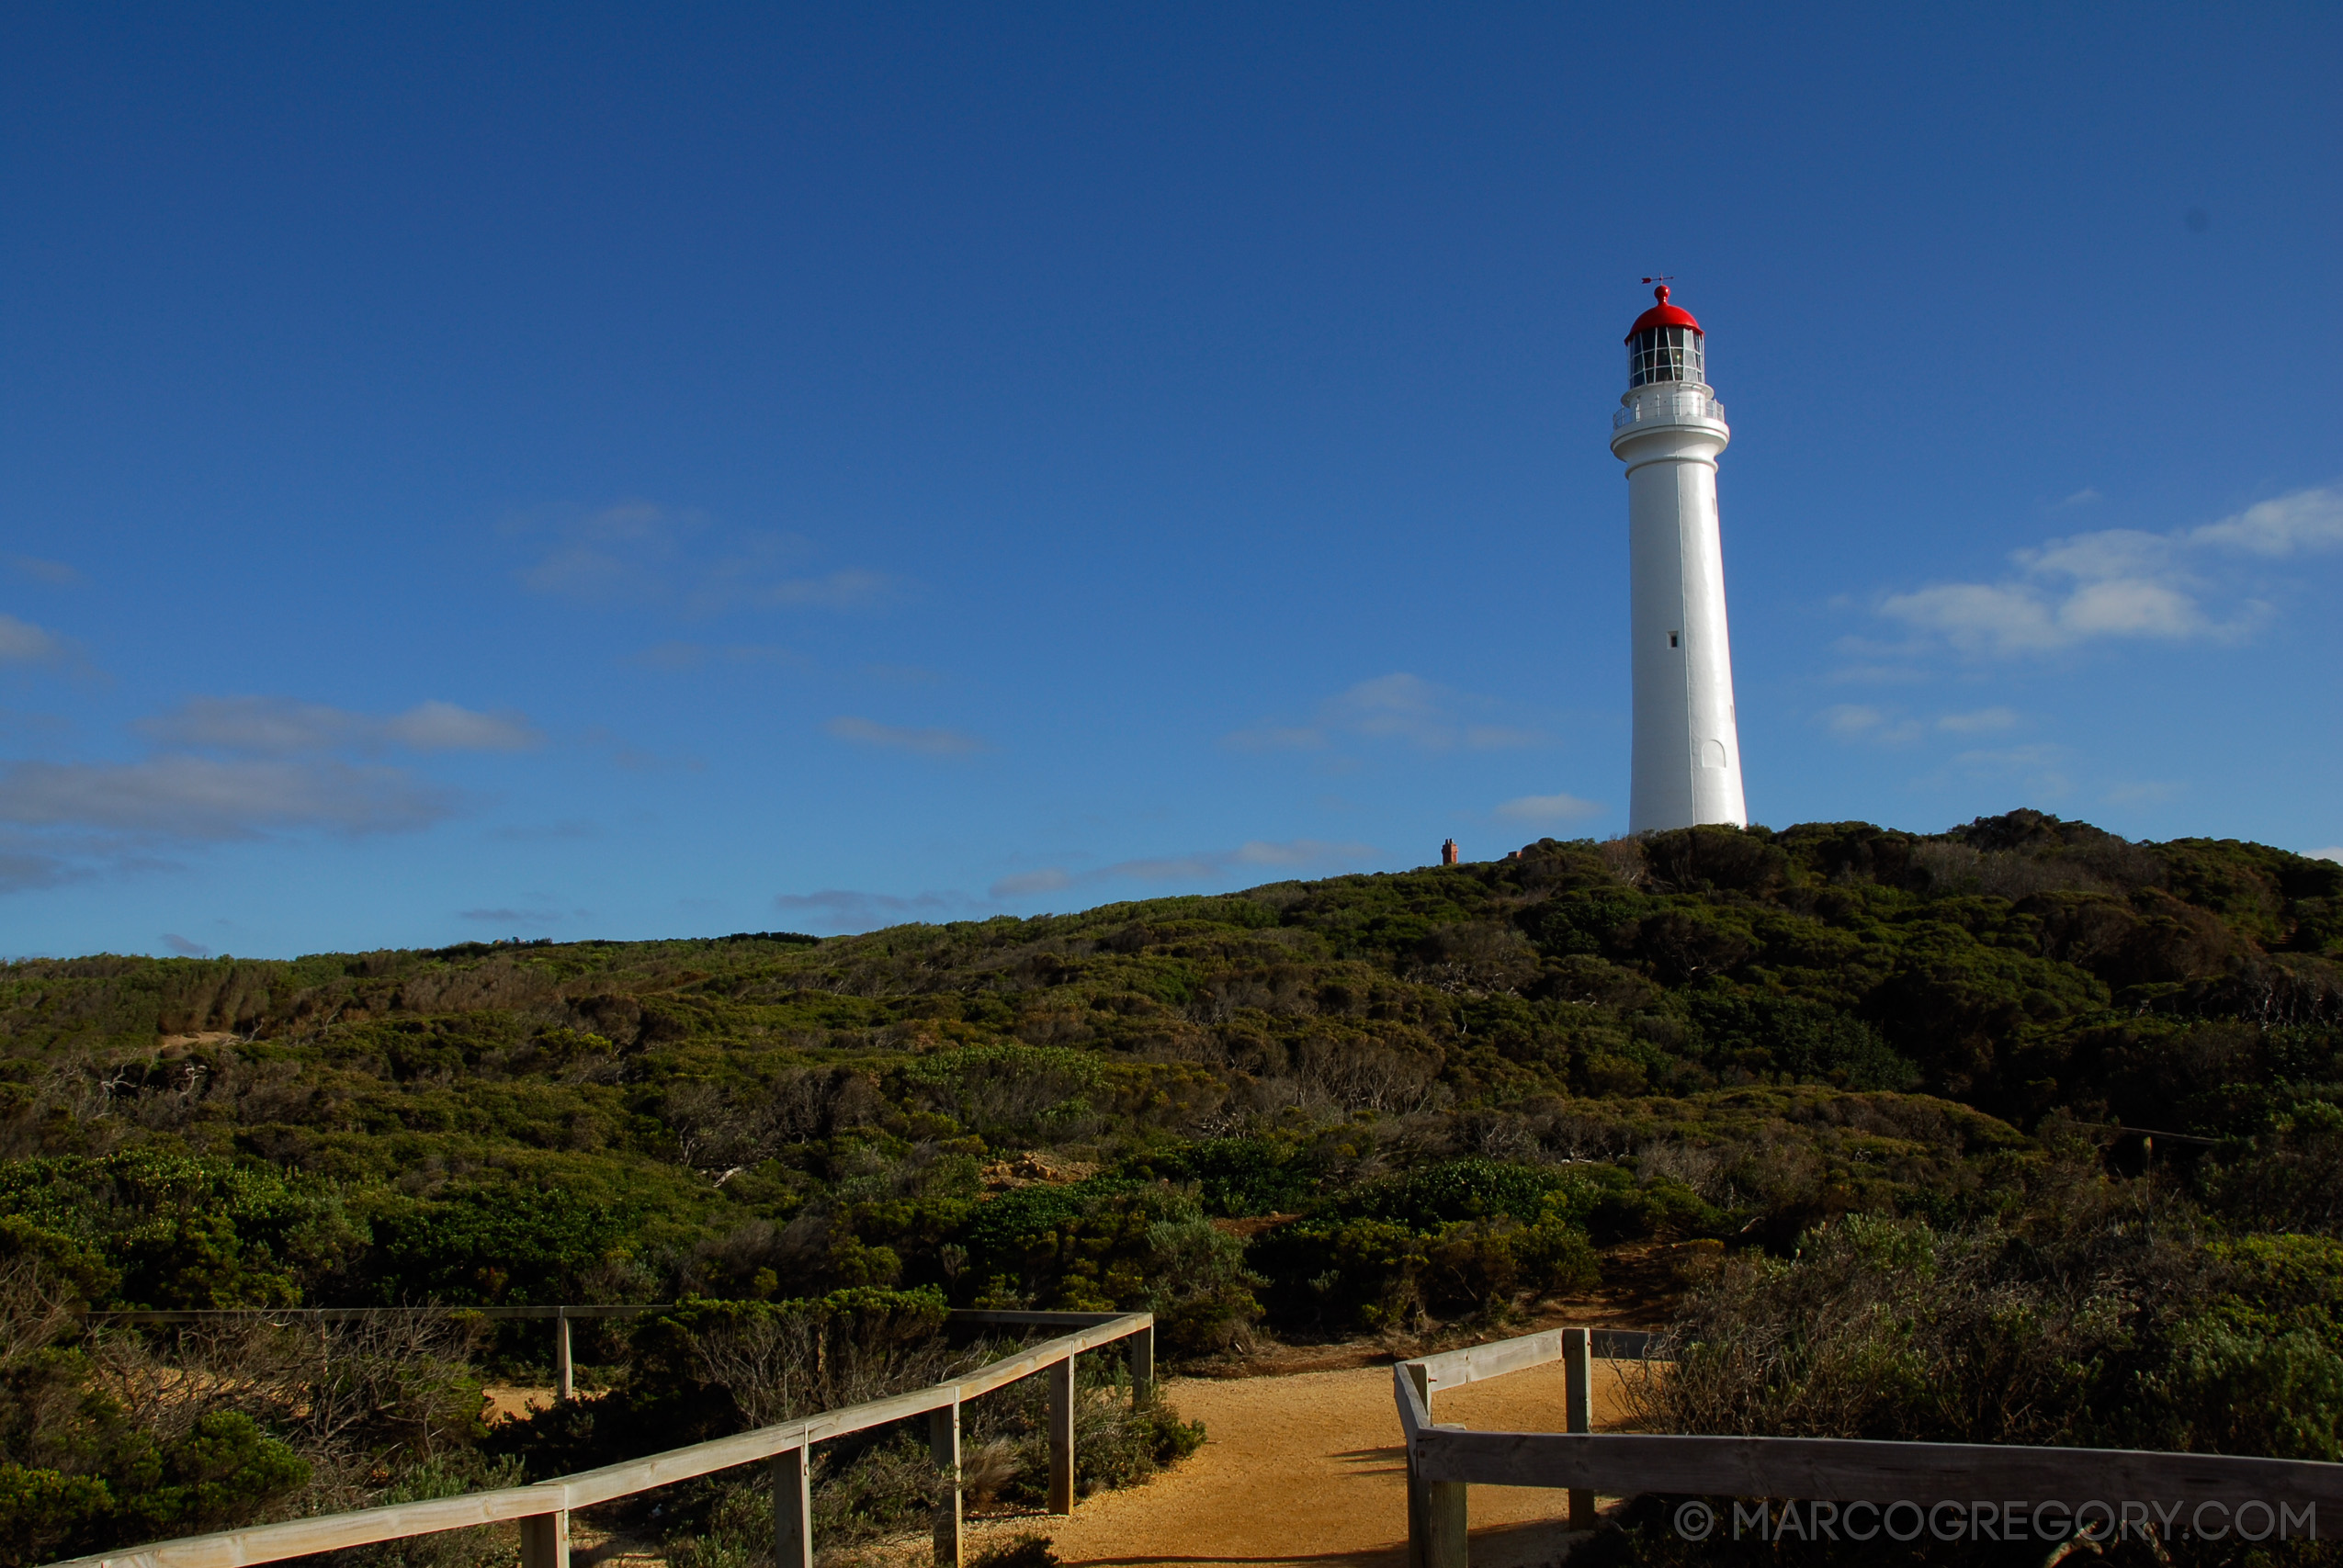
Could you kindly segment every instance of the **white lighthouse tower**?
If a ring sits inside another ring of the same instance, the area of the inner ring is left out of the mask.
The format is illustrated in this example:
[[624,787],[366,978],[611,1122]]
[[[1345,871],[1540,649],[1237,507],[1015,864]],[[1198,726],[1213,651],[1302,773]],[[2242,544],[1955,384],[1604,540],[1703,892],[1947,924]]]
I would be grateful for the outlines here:
[[1629,831],[1636,833],[1702,824],[1747,824],[1737,739],[1715,486],[1716,458],[1729,442],[1729,429],[1704,376],[1704,333],[1692,314],[1669,302],[1669,288],[1656,289],[1657,304],[1636,320],[1628,336],[1630,386],[1613,419],[1612,451],[1626,464],[1629,501],[1634,715]]

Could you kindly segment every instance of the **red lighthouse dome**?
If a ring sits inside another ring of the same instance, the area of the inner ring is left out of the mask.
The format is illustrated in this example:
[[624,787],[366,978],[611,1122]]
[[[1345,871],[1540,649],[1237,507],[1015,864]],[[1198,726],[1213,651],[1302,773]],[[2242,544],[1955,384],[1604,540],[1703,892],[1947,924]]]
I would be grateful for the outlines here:
[[1660,285],[1655,290],[1656,304],[1645,311],[1636,320],[1625,341],[1632,342],[1636,334],[1650,329],[1664,327],[1682,327],[1699,334],[1703,330],[1691,313],[1669,302],[1670,291],[1667,285]]
[[1630,390],[1657,382],[1704,383],[1704,333],[1691,313],[1669,302],[1670,288],[1664,284],[1655,289],[1657,303],[1636,319],[1624,341],[1629,350]]

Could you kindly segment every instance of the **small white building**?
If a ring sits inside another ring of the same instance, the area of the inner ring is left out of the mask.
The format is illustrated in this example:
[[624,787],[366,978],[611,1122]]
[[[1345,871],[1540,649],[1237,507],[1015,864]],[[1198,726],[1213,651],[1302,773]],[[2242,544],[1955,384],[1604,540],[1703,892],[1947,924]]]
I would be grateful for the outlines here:
[[1612,451],[1627,465],[1633,653],[1633,771],[1628,829],[1634,833],[1705,824],[1747,825],[1734,696],[1715,485],[1716,457],[1729,443],[1729,428],[1705,378],[1704,333],[1692,314],[1670,302],[1666,285],[1656,289],[1657,304],[1636,319],[1626,339],[1631,383],[1613,421]]

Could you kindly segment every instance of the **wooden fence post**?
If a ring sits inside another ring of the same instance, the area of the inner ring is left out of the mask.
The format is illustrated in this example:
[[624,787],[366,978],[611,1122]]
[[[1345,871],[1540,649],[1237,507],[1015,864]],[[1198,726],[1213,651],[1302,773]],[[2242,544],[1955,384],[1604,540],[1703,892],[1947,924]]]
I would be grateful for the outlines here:
[[1424,1568],[1468,1568],[1469,1562],[1466,1484],[1460,1482],[1432,1482],[1425,1484],[1425,1517]]
[[564,1309],[556,1317],[555,1370],[558,1399],[567,1401],[574,1396],[572,1329]]
[[[1585,1434],[1592,1432],[1592,1408],[1590,1333],[1587,1328],[1564,1328],[1562,1335],[1562,1353],[1566,1372],[1567,1431]],[[1591,1529],[1596,1526],[1595,1494],[1591,1489],[1573,1488],[1568,1490],[1568,1527],[1573,1529]]]
[[570,1568],[570,1549],[567,1510],[524,1517],[520,1521],[520,1568]]
[[1154,1330],[1151,1325],[1128,1337],[1128,1354],[1134,1409],[1143,1409],[1152,1404],[1154,1385]]
[[956,1397],[950,1404],[930,1412],[931,1457],[937,1472],[938,1495],[934,1517],[934,1560],[939,1568],[961,1568],[963,1558],[959,1401]]
[[[1409,1540],[1409,1568],[1427,1568],[1428,1514],[1425,1483],[1417,1474],[1414,1450],[1410,1443],[1407,1457],[1407,1508]],[[1429,1376],[1425,1367],[1419,1363],[1407,1365],[1406,1371],[1428,1415],[1430,1410]]]
[[809,1445],[785,1450],[774,1460],[773,1477],[775,1568],[812,1568],[813,1557],[809,1487],[811,1449]]
[[1052,1514],[1070,1515],[1073,1512],[1075,1482],[1074,1427],[1075,1357],[1071,1353],[1049,1370],[1050,1471],[1048,1510]]

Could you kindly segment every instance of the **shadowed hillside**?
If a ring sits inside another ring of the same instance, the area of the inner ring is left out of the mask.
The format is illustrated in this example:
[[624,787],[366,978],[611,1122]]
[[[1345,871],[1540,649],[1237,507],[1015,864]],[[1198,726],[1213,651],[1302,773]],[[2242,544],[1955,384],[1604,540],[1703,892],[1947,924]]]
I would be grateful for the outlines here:
[[[829,1324],[849,1345],[934,1321],[944,1304],[1152,1309],[1172,1359],[1251,1355],[1277,1340],[1458,1338],[1602,1292],[1613,1312],[1689,1325],[1684,1372],[1655,1420],[1695,1428],[2110,1441],[2343,1458],[2343,866],[2235,841],[2134,842],[2022,811],[1931,837],[1846,823],[1533,845],[1505,861],[850,936],[488,945],[263,961],[102,958],[15,963],[0,973],[0,1224],[20,1427],[0,1436],[33,1525],[17,1540],[130,1540],[137,1476],[72,1515],[105,1422],[135,1427],[135,1402],[68,1407],[57,1389],[115,1387],[60,1339],[62,1304],[189,1306],[720,1300],[581,1341],[612,1390],[499,1438],[405,1415],[334,1461],[379,1496],[432,1453],[444,1488],[523,1462],[536,1472],[736,1426],[753,1401],[719,1374],[743,1321]],[[226,1517],[249,1517],[300,1494],[259,1408],[238,1416],[255,1481]],[[544,1348],[520,1330],[430,1349],[447,1377],[532,1374]]]
[[[1047,1206],[1010,1166],[1183,1182],[1205,1216],[1297,1212],[1323,1197],[1451,1156],[1612,1156],[1681,1138],[1681,1166],[1721,1169],[1787,1125],[1828,1164],[1839,1139],[1871,1136],[1898,1146],[1828,1179],[1776,1169],[1676,1184],[1798,1223],[1903,1182],[1902,1164],[1953,1164],[2064,1118],[2224,1138],[2224,1190],[2329,1227],[2337,1202],[2289,1131],[2332,1099],[2343,988],[2343,867],[2233,840],[2139,844],[2026,811],[1928,838],[1847,823],[1528,846],[1517,859],[1106,907],[1079,915],[897,928],[863,936],[508,945],[260,961],[96,958],[9,964],[0,984],[0,1151],[14,1160],[6,1201],[77,1259],[103,1299],[169,1305],[285,1301],[536,1301],[933,1281],[958,1296],[1126,1297],[1076,1258],[1037,1260],[1002,1238],[1007,1211]],[[156,1184],[194,1183],[221,1236],[209,1263],[107,1233],[163,1224]],[[975,1219],[989,1185],[1023,1195]]]

